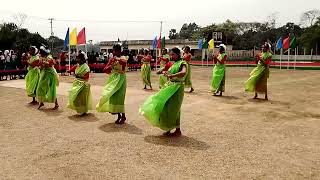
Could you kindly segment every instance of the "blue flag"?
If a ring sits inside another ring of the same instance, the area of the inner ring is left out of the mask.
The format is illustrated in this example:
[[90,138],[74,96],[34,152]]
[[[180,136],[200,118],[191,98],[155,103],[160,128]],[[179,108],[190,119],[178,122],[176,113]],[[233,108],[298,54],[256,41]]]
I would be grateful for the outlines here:
[[65,37],[64,44],[64,48],[68,47],[69,45],[69,27],[68,29]]
[[152,48],[155,49],[157,48],[157,35],[152,42]]
[[199,39],[198,44],[198,49],[202,49],[203,41],[202,39]]
[[283,47],[283,42],[282,37],[280,37],[277,42],[276,47],[278,49],[284,48]]

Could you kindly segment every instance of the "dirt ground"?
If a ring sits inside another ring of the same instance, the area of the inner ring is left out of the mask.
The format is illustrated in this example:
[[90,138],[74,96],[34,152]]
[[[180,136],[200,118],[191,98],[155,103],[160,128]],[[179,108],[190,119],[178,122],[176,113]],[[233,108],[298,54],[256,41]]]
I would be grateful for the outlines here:
[[[128,84],[126,100],[127,124],[122,126],[113,124],[116,117],[106,113],[98,113],[93,110],[89,116],[81,118],[75,115],[74,111],[66,108],[68,90],[71,85],[72,77],[61,77],[61,82],[58,90],[60,107],[58,111],[51,111],[52,104],[46,104],[46,108],[40,111],[34,106],[27,105],[31,98],[26,97],[24,89],[24,80],[0,81],[0,100],[2,104],[0,111],[0,179],[320,179],[320,71],[271,70],[269,82],[269,92],[270,101],[258,100],[251,100],[253,94],[244,92],[243,84],[252,68],[227,68],[226,92],[224,97],[213,97],[209,91],[209,83],[211,76],[211,68],[193,67],[193,83],[196,90],[194,94],[186,93],[182,109],[182,128],[183,136],[179,138],[166,138],[161,136],[162,131],[150,125],[138,112],[139,107],[147,97],[155,93],[158,89],[157,76],[153,72],[152,81],[156,91],[143,91],[140,72],[131,72],[127,74]],[[91,80],[94,105],[98,101],[106,78],[105,74],[91,74]]]

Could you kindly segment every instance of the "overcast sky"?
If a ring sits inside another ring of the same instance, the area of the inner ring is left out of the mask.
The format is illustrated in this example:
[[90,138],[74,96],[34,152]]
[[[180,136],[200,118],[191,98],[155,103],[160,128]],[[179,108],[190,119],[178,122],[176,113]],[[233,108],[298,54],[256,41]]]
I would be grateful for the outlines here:
[[[100,0],[93,0],[89,1],[79,0],[75,1],[71,0],[27,0],[7,0],[1,1],[0,10],[0,22],[15,21],[14,14],[19,13],[25,13],[28,17],[23,26],[33,32],[38,32],[45,37],[50,37],[50,26],[48,18],[56,18],[53,22],[53,30],[55,35],[63,39],[67,28],[77,27],[79,32],[82,27],[86,27],[87,36],[87,40],[101,41],[106,40],[129,39],[153,39],[160,31],[160,23],[151,21],[164,21],[162,33],[167,36],[170,29],[175,28],[179,30],[184,22],[195,22],[201,26],[223,22],[227,19],[234,21],[243,21],[248,22],[257,21],[261,22],[266,21],[267,17],[273,13],[278,12],[278,17],[277,26],[283,25],[287,22],[292,22],[299,23],[301,14],[306,11],[311,9],[320,8],[320,0],[263,0],[186,0],[182,1],[166,0],[118,0],[114,1]],[[121,22],[123,21],[149,21],[151,22]],[[113,21],[122,21],[116,23]]]

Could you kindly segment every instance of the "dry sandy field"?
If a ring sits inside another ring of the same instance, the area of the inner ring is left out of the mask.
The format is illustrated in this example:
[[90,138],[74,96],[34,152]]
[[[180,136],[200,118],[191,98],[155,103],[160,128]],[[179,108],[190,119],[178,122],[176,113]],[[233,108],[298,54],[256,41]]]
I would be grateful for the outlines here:
[[[182,109],[181,125],[183,136],[176,138],[167,138],[162,136],[162,131],[150,125],[138,112],[139,107],[147,97],[158,91],[158,76],[153,71],[152,80],[155,91],[144,91],[141,79],[140,72],[127,72],[127,79],[128,83],[127,90],[126,103],[127,123],[123,125],[114,125],[115,117],[107,113],[98,113],[92,110],[87,117],[78,117],[74,111],[66,108],[68,93],[73,77],[61,77],[58,90],[60,109],[56,111],[51,110],[54,104],[45,104],[44,110],[38,110],[27,103],[32,100],[26,96],[24,88],[25,84],[24,80],[0,81],[0,179],[140,179],[320,179],[320,71],[271,70],[269,82],[269,101],[259,100],[252,100],[253,94],[244,92],[243,82],[247,79],[252,68],[227,67],[226,91],[223,97],[213,97],[209,91],[209,85],[212,67],[193,67],[192,78],[196,93],[185,93]],[[106,74],[91,74],[91,81],[94,106],[98,101],[106,78]]]

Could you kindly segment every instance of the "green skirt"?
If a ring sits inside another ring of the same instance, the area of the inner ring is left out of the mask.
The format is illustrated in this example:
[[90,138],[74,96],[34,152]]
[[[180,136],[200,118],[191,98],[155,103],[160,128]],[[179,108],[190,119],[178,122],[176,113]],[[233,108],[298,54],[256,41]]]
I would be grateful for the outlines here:
[[191,88],[192,86],[191,76],[192,72],[191,71],[191,67],[190,63],[187,63],[187,74],[185,80],[185,88]]
[[76,79],[73,83],[71,90],[69,92],[69,101],[67,107],[69,108],[77,111],[77,113],[86,113],[90,110],[92,110],[92,97],[90,89],[90,84],[86,81],[80,79]]
[[150,64],[143,64],[141,67],[141,71],[143,82],[144,85],[151,86],[151,68]]
[[40,73],[40,77],[38,87],[37,85],[36,95],[39,102],[43,102],[54,103],[56,99],[57,95],[56,94],[56,86],[60,85],[59,84],[58,76],[56,70],[53,68],[45,68],[47,69],[42,69]]
[[31,97],[36,97],[36,92],[39,81],[40,74],[40,70],[37,68],[29,68],[28,72],[25,79],[26,79],[26,91],[28,96]]
[[251,73],[250,72],[250,77],[245,83],[245,91],[252,92],[262,93],[266,93],[267,91],[267,80],[269,77],[269,67],[264,66],[259,64],[256,68],[255,67]]
[[125,113],[125,106],[124,106],[126,91],[126,75],[124,74],[113,73],[110,76],[107,80],[106,84],[103,90],[102,96],[99,102],[96,106],[96,110],[99,112],[121,113]]
[[160,75],[159,76],[159,85],[160,89],[164,88],[166,83],[168,82],[168,78],[162,74]]
[[213,69],[212,79],[211,84],[211,91],[214,92],[220,92],[218,91],[224,92],[225,90],[225,65],[221,64],[216,64]]
[[184,85],[181,83],[175,83],[169,81],[164,88],[154,95],[149,97],[142,106],[139,110],[140,114],[141,114],[154,126],[158,127],[163,130],[168,131],[180,127],[180,121],[181,107],[184,96]]

